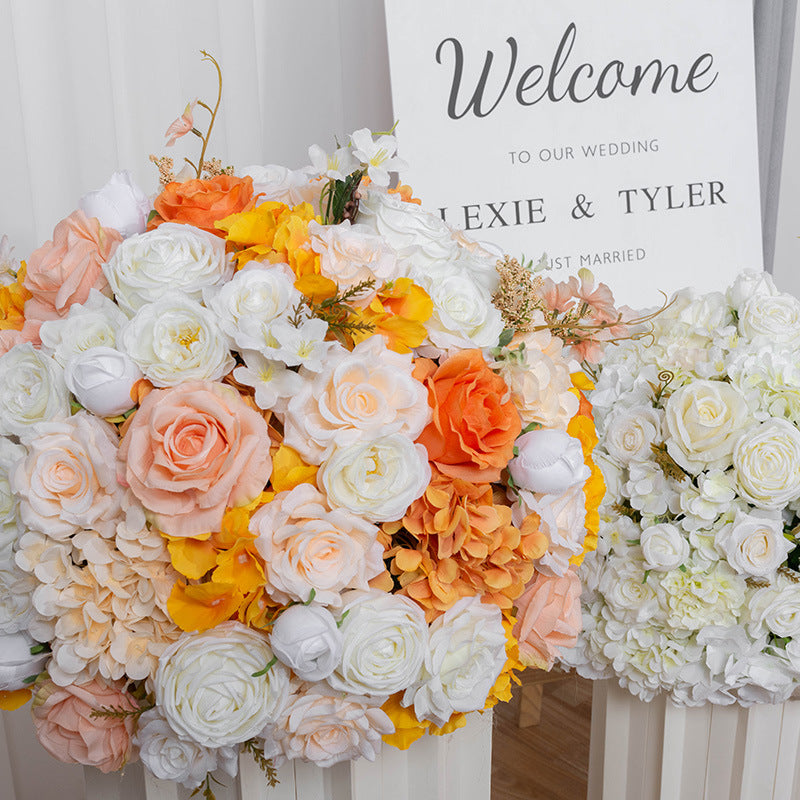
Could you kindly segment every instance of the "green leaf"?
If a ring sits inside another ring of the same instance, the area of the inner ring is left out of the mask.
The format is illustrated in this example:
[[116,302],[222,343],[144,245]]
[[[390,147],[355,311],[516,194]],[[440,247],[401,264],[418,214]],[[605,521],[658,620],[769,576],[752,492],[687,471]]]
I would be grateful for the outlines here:
[[531,422],[522,429],[521,435],[543,428],[541,424],[535,422]]
[[513,338],[515,331],[509,328],[503,330],[499,338],[499,347],[505,347],[510,343]]
[[150,212],[147,219],[147,224],[149,224],[152,220],[158,216],[159,216],[158,212],[154,209],[150,211]]
[[273,657],[263,669],[251,674],[251,677],[259,677],[267,674],[271,668],[278,660],[277,656],[273,656]]
[[686,573],[688,571],[685,565],[683,564],[681,564],[678,568],[681,572]]
[[310,592],[308,600],[302,605],[308,606],[313,602],[316,596],[316,592],[315,588],[312,588]]
[[342,615],[336,624],[337,624],[337,628],[341,628],[342,625],[349,614],[351,609],[347,609]]
[[646,583],[649,576],[652,570],[646,570],[644,573],[644,578],[643,576],[642,584]]
[[36,655],[50,650],[49,645],[45,644],[36,644],[30,648],[30,655]]

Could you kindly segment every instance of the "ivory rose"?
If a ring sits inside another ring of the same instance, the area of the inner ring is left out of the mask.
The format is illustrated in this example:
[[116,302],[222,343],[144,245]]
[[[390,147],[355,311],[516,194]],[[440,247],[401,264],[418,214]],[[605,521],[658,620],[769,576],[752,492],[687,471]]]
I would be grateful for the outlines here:
[[270,440],[266,423],[261,415],[247,405],[235,389],[218,383],[198,381],[186,383],[170,389],[152,391],[142,402],[120,446],[117,472],[120,483],[131,488],[134,494],[152,514],[161,530],[173,536],[194,536],[211,531],[219,531],[225,507],[248,504],[264,489],[271,474]]
[[103,228],[97,219],[87,217],[83,211],[76,211],[56,225],[52,240],[47,242],[32,253],[27,263],[27,269],[24,285],[34,296],[25,303],[25,319],[45,320],[57,318],[66,314],[72,304],[86,302],[91,289],[108,290],[108,285],[101,267],[111,256],[122,239],[120,233],[110,228]]
[[520,416],[509,398],[508,388],[502,378],[490,370],[479,350],[466,350],[444,359],[438,368],[434,362],[427,359],[417,359],[413,376],[426,385],[430,404],[433,409],[433,420],[416,440],[427,449],[431,461],[447,476],[475,482],[498,482],[502,470],[513,456],[514,442],[521,430]]
[[59,687],[47,679],[37,690],[32,705],[33,724],[40,743],[55,758],[63,762],[95,767],[105,773],[119,770],[130,760],[133,751],[131,737],[135,724],[135,718],[131,716],[120,719],[112,717],[92,718],[91,713],[102,706],[136,710],[137,706],[133,699],[121,689],[121,684],[107,684],[99,680]]
[[261,507],[251,518],[250,530],[258,536],[254,544],[264,559],[268,593],[279,602],[307,602],[313,589],[316,602],[322,605],[339,607],[341,603],[340,593],[346,589],[368,589],[368,581],[383,571],[382,546],[377,542],[378,529],[367,521],[343,509],[331,509],[324,496],[312,485],[302,484],[289,491],[280,493],[269,503]]

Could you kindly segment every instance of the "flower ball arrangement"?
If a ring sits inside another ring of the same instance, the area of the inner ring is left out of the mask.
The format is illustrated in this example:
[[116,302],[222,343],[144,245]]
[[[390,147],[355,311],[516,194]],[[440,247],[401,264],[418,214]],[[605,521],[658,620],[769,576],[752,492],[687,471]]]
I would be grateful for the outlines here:
[[651,342],[626,342],[607,350],[593,397],[601,443],[596,452],[609,488],[601,509],[600,541],[596,555],[584,565],[584,634],[569,659],[588,678],[613,677],[644,701],[663,691],[681,705],[782,703],[800,686],[800,369],[800,301],[778,291],[766,273],[745,273],[726,291],[697,296],[685,289],[656,321]]
[[[509,699],[514,674],[526,666],[546,668],[576,639],[580,623],[578,564],[595,544],[602,479],[590,456],[596,440],[579,360],[596,361],[602,345],[625,330],[607,289],[586,274],[559,285],[474,243],[422,208],[408,187],[389,188],[389,171],[402,169],[393,135],[357,131],[332,154],[312,146],[311,165],[297,172],[273,165],[234,170],[204,156],[218,104],[192,103],[167,132],[170,142],[190,133],[203,141],[200,159],[174,176],[172,159],[155,158],[163,188],[152,201],[122,172],[55,227],[53,237],[18,265],[4,243],[0,374],[0,687],[6,709],[28,700],[41,744],[56,758],[112,772],[138,756],[153,774],[211,794],[210,773],[221,768],[235,775],[240,752],[249,752],[273,780],[276,765],[296,757],[323,767],[362,756],[374,759],[382,740],[403,749],[425,733],[444,734],[464,725],[464,715]],[[211,118],[204,134],[193,119],[200,111]]]

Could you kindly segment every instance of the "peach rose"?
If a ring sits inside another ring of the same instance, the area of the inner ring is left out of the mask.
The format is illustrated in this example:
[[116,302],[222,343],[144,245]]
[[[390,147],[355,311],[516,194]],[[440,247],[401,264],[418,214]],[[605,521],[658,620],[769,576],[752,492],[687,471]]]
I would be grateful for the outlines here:
[[517,602],[517,621],[512,634],[519,639],[520,660],[527,665],[543,669],[550,669],[559,653],[559,648],[569,648],[575,645],[582,626],[580,599],[581,587],[575,569],[570,569],[564,576],[556,577],[537,574]]
[[133,752],[131,738],[135,722],[133,716],[122,719],[108,717],[92,718],[92,711],[105,707],[118,707],[134,710],[138,707],[131,697],[121,689],[121,684],[106,684],[99,680],[59,687],[48,679],[37,689],[32,705],[32,713],[35,730],[41,744],[51,755],[62,762],[93,766],[105,773],[120,770],[130,759]]
[[117,475],[121,485],[128,486],[147,509],[154,514],[155,523],[165,533],[176,536],[192,536],[219,531],[226,507],[244,505],[256,498],[266,485],[271,473],[270,443],[267,425],[263,417],[245,403],[233,388],[215,382],[198,381],[185,383],[169,389],[153,391],[144,398],[120,445]]
[[108,284],[102,270],[102,264],[110,258],[122,240],[121,234],[110,228],[103,228],[97,219],[88,217],[79,209],[57,224],[53,234],[53,240],[47,242],[32,253],[28,261],[24,285],[33,295],[25,304],[25,318],[41,321],[63,317],[72,305],[86,301],[92,288],[102,291],[108,289]]
[[225,237],[225,232],[215,227],[213,223],[230,215],[248,210],[252,207],[253,191],[252,177],[241,178],[223,174],[210,179],[196,179],[183,182],[168,183],[153,204],[158,215],[148,224],[148,230],[152,230],[163,222],[171,222],[189,224],[221,237]]
[[502,378],[489,369],[479,349],[460,351],[444,360],[438,368],[432,360],[417,359],[413,375],[428,388],[429,403],[433,409],[433,420],[416,440],[427,449],[431,461],[447,476],[473,482],[491,482],[499,480],[501,472],[513,455],[514,442],[521,430],[520,416],[509,397],[509,390]]

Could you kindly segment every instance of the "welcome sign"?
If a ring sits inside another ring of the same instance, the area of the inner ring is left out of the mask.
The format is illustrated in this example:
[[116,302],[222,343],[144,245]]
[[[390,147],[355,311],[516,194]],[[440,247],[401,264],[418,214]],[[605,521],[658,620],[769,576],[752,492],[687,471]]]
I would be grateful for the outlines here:
[[647,3],[636,0],[511,1],[488,3],[475,0],[385,0],[394,108],[401,155],[411,165],[403,179],[449,223],[514,255],[538,260],[546,252],[548,273],[557,280],[586,266],[611,286],[620,301],[639,306],[659,303],[659,292],[691,285],[702,291],[724,288],[741,268],[762,269],[751,0],[672,0],[668,3]]

